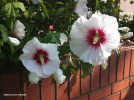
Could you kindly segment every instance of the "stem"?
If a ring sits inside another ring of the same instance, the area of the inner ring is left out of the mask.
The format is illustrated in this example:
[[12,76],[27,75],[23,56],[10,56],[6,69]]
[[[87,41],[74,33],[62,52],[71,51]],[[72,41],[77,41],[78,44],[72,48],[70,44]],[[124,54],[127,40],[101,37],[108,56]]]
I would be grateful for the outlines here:
[[98,0],[96,0],[96,10],[99,10],[100,6],[100,1]]

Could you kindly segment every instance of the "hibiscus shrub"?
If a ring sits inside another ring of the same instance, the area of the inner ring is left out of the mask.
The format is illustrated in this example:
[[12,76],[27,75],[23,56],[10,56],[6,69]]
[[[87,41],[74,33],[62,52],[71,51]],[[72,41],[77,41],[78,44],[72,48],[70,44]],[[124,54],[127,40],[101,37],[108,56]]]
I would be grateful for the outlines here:
[[[81,68],[83,75],[81,76],[85,77],[92,72],[94,66],[99,64],[105,69],[107,65],[107,60],[111,53],[113,49],[117,49],[119,45],[120,40],[120,36],[118,30],[118,23],[116,18],[108,15],[118,16],[120,10],[117,4],[119,3],[118,0],[95,0],[97,1],[91,0],[64,0],[66,1],[60,0],[1,0],[0,5],[0,34],[1,32],[0,39],[0,68],[1,72],[10,67],[8,66],[12,66],[20,70],[21,69],[26,68],[29,72],[29,81],[32,83],[37,83],[42,78],[46,78],[52,75],[54,80],[55,80],[61,84],[64,82],[65,78],[70,76],[71,73],[75,73]],[[110,14],[106,15],[100,13]]]

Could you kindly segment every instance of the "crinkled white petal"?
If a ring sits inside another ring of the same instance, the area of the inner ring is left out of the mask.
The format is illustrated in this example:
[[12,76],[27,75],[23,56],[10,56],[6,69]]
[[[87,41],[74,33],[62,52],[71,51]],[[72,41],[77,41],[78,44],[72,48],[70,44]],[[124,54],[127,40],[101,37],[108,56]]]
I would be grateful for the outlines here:
[[87,2],[87,0],[79,0],[76,5],[75,10],[74,12],[78,14],[80,16],[85,15],[88,11],[88,7],[86,6]]
[[37,84],[39,80],[40,82],[41,78],[41,77],[37,75],[39,74],[32,72],[30,72],[28,78],[29,76],[29,81],[34,84],[34,83]]
[[[70,33],[71,40],[70,41],[70,48],[76,56],[77,55],[82,61],[87,62],[88,62],[94,65],[101,64],[111,55],[112,50],[117,48],[119,46],[120,40],[120,35],[118,31],[118,24],[116,18],[111,16],[105,15],[98,12],[94,13],[90,19],[88,19],[82,16],[75,21],[72,27],[72,29]],[[101,46],[96,48],[91,46],[86,43],[85,39],[88,33],[88,29],[89,30],[92,29],[103,29],[103,32],[104,30],[106,40],[105,43],[99,45]]]
[[58,69],[53,75],[56,77],[62,75],[63,73],[64,72],[60,69]]
[[31,0],[33,4],[38,4],[40,2],[37,0]]
[[60,36],[60,42],[62,46],[65,42],[69,41],[68,40],[68,37],[63,33],[61,33]]
[[15,33],[16,37],[19,37],[17,38],[23,39],[23,38],[25,35],[25,29],[24,31],[25,27],[23,23],[22,23],[18,20],[16,20],[14,26],[14,28],[13,32]]
[[65,81],[66,77],[67,76],[63,75],[63,71],[60,69],[59,69],[53,74],[53,78],[60,84],[61,84]]
[[17,46],[21,43],[20,42],[17,38],[9,37],[10,42],[15,46]]

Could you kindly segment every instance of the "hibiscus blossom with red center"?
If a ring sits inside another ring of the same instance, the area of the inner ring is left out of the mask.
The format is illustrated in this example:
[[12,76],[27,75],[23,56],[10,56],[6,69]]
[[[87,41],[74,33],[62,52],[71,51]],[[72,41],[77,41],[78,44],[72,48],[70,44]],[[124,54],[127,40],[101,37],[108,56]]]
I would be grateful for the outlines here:
[[20,59],[27,70],[36,74],[40,77],[45,78],[53,74],[59,69],[60,63],[59,57],[58,54],[59,52],[57,50],[57,46],[56,44],[52,44],[48,43],[49,44],[41,43],[39,42],[37,38],[33,38],[33,39],[27,42],[23,49],[22,48],[23,53],[20,57]]
[[120,35],[118,31],[118,23],[115,17],[102,14],[98,12],[96,12],[96,13],[92,15],[90,19],[88,19],[84,16],[80,16],[74,23],[71,30],[70,35],[71,40],[70,41],[70,48],[74,54],[78,56],[82,61],[87,62],[94,65],[101,64],[103,64],[106,60],[111,54],[112,50],[117,48],[119,46],[120,40]]

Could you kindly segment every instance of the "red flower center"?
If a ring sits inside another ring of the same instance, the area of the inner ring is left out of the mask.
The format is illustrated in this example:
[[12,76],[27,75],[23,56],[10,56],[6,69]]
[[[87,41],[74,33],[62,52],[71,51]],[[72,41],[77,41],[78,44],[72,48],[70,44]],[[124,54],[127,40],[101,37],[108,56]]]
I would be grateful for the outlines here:
[[48,56],[48,52],[44,50],[40,49],[36,49],[38,50],[34,53],[33,58],[39,65],[42,65],[48,63],[49,59]]
[[97,48],[101,46],[99,45],[105,43],[106,40],[104,31],[102,30],[104,29],[96,29],[98,30],[94,29],[90,29],[88,32],[88,33],[85,40],[87,44],[91,46]]

